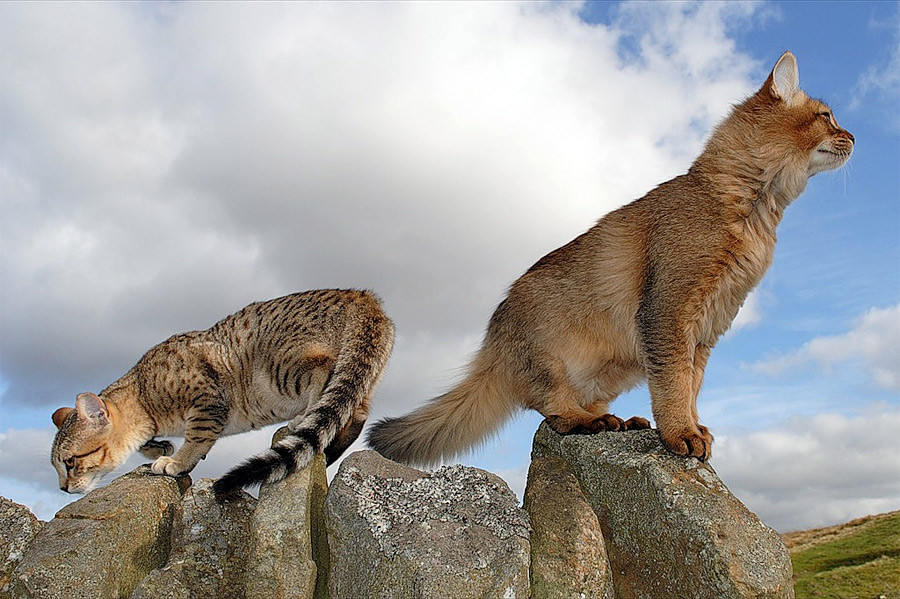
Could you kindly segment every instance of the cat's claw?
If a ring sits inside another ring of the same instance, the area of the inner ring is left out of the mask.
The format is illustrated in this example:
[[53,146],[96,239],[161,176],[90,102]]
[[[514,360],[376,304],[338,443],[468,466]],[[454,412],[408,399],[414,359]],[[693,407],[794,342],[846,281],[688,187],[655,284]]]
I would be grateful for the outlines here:
[[696,429],[676,431],[674,433],[667,431],[666,432],[660,431],[662,439],[667,448],[673,453],[679,456],[686,457],[695,457],[704,462],[708,461],[711,455],[711,450],[713,441],[713,437],[709,432],[707,428],[699,425]]

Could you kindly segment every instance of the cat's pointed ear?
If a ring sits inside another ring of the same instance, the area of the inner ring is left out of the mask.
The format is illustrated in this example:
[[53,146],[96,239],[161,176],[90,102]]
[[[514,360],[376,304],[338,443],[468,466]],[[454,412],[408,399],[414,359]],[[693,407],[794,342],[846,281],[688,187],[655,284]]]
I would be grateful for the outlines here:
[[92,393],[82,393],[76,397],[76,407],[79,419],[85,420],[98,425],[104,425],[108,423],[109,419],[109,414],[108,409],[104,401],[99,397]]
[[54,412],[52,416],[52,420],[54,424],[58,429],[61,428],[63,424],[67,418],[71,413],[75,411],[73,408],[67,407],[63,407],[58,409]]
[[787,50],[779,59],[776,63],[766,83],[772,96],[781,100],[790,105],[799,91],[799,73],[797,63],[794,55]]

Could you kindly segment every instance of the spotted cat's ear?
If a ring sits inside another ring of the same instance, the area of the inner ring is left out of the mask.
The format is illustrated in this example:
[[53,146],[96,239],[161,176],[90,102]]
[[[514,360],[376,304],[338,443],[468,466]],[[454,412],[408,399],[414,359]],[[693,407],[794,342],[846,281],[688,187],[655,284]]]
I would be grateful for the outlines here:
[[76,407],[79,419],[81,419],[97,425],[104,425],[108,423],[109,413],[105,402],[99,397],[92,393],[82,393],[76,397]]
[[771,73],[767,82],[771,94],[789,105],[792,104],[799,91],[799,73],[797,63],[793,54],[788,51],[781,56],[775,65]]
[[52,420],[54,424],[58,429],[61,428],[63,424],[67,418],[71,413],[75,411],[73,408],[67,407],[63,407],[58,409],[54,412],[52,416]]

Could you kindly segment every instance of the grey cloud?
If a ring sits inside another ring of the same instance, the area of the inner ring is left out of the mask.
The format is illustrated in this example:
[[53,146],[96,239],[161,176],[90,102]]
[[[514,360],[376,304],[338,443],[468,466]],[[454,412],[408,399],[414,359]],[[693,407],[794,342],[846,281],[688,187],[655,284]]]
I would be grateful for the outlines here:
[[871,404],[854,417],[825,413],[810,417],[795,417],[778,428],[748,433],[735,432],[719,434],[712,464],[734,493],[769,524],[782,531],[802,529],[835,524],[868,514],[900,508],[900,460],[900,440],[895,433],[900,427],[900,411],[893,407],[881,404]]
[[[586,229],[602,214],[684,167],[705,135],[690,128],[698,119],[708,125],[747,89],[752,62],[717,37],[691,56],[658,57],[644,66],[618,64],[616,29],[584,24],[570,5],[397,5],[386,11],[365,5],[69,5],[57,12],[41,5],[4,6],[2,122],[3,242],[0,364],[7,406],[99,388],[129,367],[152,344],[179,330],[204,327],[251,301],[313,286],[373,287],[384,298],[405,339],[478,337],[507,285],[539,257]],[[705,9],[703,21],[721,28],[729,12]],[[688,35],[693,16],[687,13],[670,37]],[[660,96],[683,100],[658,111]],[[401,346],[391,366],[406,371]]]

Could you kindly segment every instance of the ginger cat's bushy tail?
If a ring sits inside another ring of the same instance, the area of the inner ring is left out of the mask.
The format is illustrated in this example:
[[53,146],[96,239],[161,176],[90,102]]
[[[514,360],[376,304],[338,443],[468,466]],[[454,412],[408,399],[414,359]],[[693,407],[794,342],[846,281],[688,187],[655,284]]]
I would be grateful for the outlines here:
[[518,404],[510,400],[511,395],[500,388],[501,383],[490,364],[481,364],[485,361],[483,352],[465,379],[450,391],[433,399],[416,411],[401,417],[382,419],[369,430],[367,441],[369,445],[384,456],[395,461],[427,467],[452,459],[478,445],[497,430],[518,409]]

